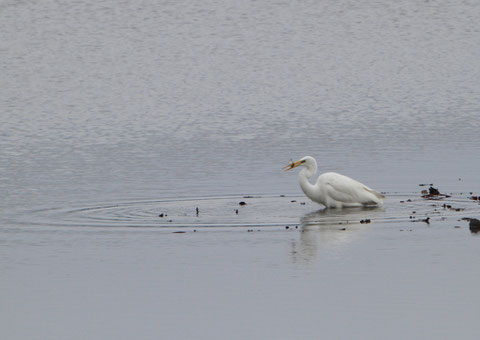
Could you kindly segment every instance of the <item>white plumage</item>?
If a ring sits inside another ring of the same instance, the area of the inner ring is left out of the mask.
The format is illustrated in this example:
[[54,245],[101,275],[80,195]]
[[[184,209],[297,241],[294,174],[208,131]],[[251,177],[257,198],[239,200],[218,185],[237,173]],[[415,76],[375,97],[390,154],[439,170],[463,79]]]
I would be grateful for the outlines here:
[[299,175],[299,180],[300,186],[305,195],[313,201],[321,204],[329,208],[336,208],[362,206],[382,205],[384,200],[385,196],[363,184],[349,177],[337,173],[331,172],[325,173],[319,176],[315,184],[311,184],[308,179],[316,174],[317,170],[317,164],[315,159],[309,155],[296,162],[292,162],[283,169],[287,171],[299,166],[304,166]]

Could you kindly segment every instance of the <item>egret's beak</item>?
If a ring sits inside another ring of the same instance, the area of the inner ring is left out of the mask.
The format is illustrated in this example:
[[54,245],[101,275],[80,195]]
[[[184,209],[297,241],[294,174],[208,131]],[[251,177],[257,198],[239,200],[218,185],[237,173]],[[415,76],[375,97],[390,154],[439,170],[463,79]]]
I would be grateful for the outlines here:
[[283,167],[283,168],[284,171],[288,171],[292,169],[301,165],[302,163],[299,161],[295,161],[297,162],[289,161],[291,162],[287,165]]

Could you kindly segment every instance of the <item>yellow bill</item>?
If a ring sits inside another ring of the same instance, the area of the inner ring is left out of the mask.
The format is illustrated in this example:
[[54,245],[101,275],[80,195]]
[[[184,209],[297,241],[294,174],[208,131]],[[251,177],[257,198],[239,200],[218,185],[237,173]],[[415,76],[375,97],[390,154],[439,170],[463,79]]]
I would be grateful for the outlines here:
[[287,165],[283,167],[284,172],[285,171],[288,171],[292,169],[301,165],[303,163],[300,161],[293,162],[293,160],[290,160],[290,163]]

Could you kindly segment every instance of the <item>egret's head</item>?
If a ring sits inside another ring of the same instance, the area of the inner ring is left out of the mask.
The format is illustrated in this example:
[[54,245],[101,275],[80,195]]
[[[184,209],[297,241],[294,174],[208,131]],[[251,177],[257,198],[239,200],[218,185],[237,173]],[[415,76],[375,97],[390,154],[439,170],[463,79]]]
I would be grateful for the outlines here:
[[[316,164],[315,160],[311,157],[309,156],[305,156],[299,160],[295,162],[294,162],[291,160],[289,164],[283,167],[283,170],[286,171],[290,170],[299,166],[314,167],[316,168]],[[314,165],[315,163],[315,167]]]

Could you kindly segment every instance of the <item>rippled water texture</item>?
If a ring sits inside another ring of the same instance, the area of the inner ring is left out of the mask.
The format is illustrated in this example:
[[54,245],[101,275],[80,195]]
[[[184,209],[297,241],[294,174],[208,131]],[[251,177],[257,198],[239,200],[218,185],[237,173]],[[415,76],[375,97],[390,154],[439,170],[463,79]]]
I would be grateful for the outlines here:
[[[479,235],[470,232],[466,218],[480,218],[479,204],[468,197],[479,195],[480,63],[480,3],[473,1],[169,1],[7,1],[0,2],[0,301],[0,330],[8,339],[202,338],[206,339],[437,338],[477,339],[480,298],[476,284],[480,273]],[[352,177],[387,195],[385,207],[375,209],[323,210],[303,197],[294,172],[283,173],[282,166],[307,154],[317,158],[320,172],[335,171]],[[419,184],[429,184],[453,196],[440,202],[421,199]]]
[[430,218],[431,222],[473,217],[479,215],[480,209],[478,201],[458,195],[437,200],[431,200],[412,195],[396,195],[388,196],[384,206],[346,209],[326,209],[302,196],[289,197],[283,196],[228,196],[185,198],[123,202],[114,202],[72,207],[38,209],[24,212],[11,217],[10,223],[27,226],[90,227],[111,227],[156,228],[169,232],[173,229],[180,230],[190,230],[197,228],[238,227],[303,227],[328,225],[357,224],[367,219],[371,221],[387,223],[418,222]]

